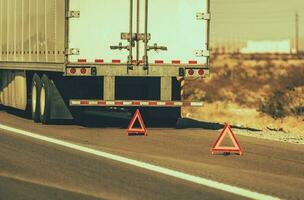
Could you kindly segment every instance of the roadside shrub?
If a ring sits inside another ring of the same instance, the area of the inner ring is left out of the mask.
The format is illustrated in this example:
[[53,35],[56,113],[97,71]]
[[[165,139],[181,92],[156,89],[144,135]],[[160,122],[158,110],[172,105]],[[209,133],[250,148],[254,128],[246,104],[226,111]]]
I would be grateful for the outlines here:
[[264,103],[262,103],[261,108],[261,112],[265,113],[276,119],[281,118],[282,118],[288,115],[288,109],[286,109],[286,104],[287,99],[282,91],[276,91],[273,96],[268,99],[269,100]]
[[304,116],[304,104],[303,106],[297,107],[293,109],[292,110],[293,114],[299,116]]

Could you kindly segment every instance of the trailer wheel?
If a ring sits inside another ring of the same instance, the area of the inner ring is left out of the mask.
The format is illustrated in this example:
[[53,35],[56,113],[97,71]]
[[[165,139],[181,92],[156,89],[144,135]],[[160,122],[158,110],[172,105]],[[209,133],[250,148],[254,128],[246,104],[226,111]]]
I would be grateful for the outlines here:
[[40,101],[39,101],[41,86],[41,80],[39,76],[35,73],[33,76],[32,81],[31,102],[31,108],[32,118],[35,123],[39,123],[40,121]]
[[41,80],[41,84],[40,97],[39,99],[40,103],[40,119],[43,124],[49,124],[50,122],[50,109],[51,91],[50,82],[49,78],[45,75],[44,74]]

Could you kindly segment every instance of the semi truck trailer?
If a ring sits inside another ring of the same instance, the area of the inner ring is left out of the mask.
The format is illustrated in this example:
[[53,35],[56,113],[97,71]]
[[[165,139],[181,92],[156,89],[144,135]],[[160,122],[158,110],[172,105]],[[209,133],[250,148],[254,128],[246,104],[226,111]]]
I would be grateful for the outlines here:
[[181,107],[203,106],[203,102],[197,101],[186,101],[182,98],[184,81],[209,77],[209,54],[210,0],[84,0],[0,0],[0,105],[30,112],[34,121],[47,124],[56,119],[72,119],[88,108],[106,110],[122,109],[131,111],[138,108],[142,109],[146,118],[162,120],[177,120],[181,115]]

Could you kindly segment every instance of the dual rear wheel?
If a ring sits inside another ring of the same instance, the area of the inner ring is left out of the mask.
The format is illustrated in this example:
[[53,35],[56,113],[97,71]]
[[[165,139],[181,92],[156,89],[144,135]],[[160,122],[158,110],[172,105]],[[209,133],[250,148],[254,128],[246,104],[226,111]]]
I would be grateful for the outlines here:
[[34,122],[38,123],[40,122],[44,124],[49,124],[50,122],[50,105],[51,91],[50,82],[49,78],[45,75],[43,75],[41,79],[38,74],[34,74],[32,79],[32,83],[31,102],[32,102],[31,107],[32,118]]

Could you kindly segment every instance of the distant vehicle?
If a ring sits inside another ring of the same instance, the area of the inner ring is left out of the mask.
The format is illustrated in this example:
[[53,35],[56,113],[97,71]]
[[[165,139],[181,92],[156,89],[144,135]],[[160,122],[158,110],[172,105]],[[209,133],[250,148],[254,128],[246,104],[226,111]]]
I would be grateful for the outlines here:
[[71,119],[87,107],[117,108],[134,109],[139,107],[143,109],[151,119],[166,119],[175,120],[181,116],[181,106],[202,106],[203,102],[186,102],[181,99],[181,83],[183,79],[202,78],[209,76],[209,48],[210,0],[140,0],[136,1],[128,0],[0,0],[0,104],[23,110],[31,110],[32,117],[35,122],[49,123],[54,119]]
[[247,45],[246,47],[241,49],[240,52],[246,54],[253,54],[258,53],[262,54],[269,53],[290,54],[292,51],[291,52],[291,47],[290,40],[284,40],[280,41],[247,41]]

